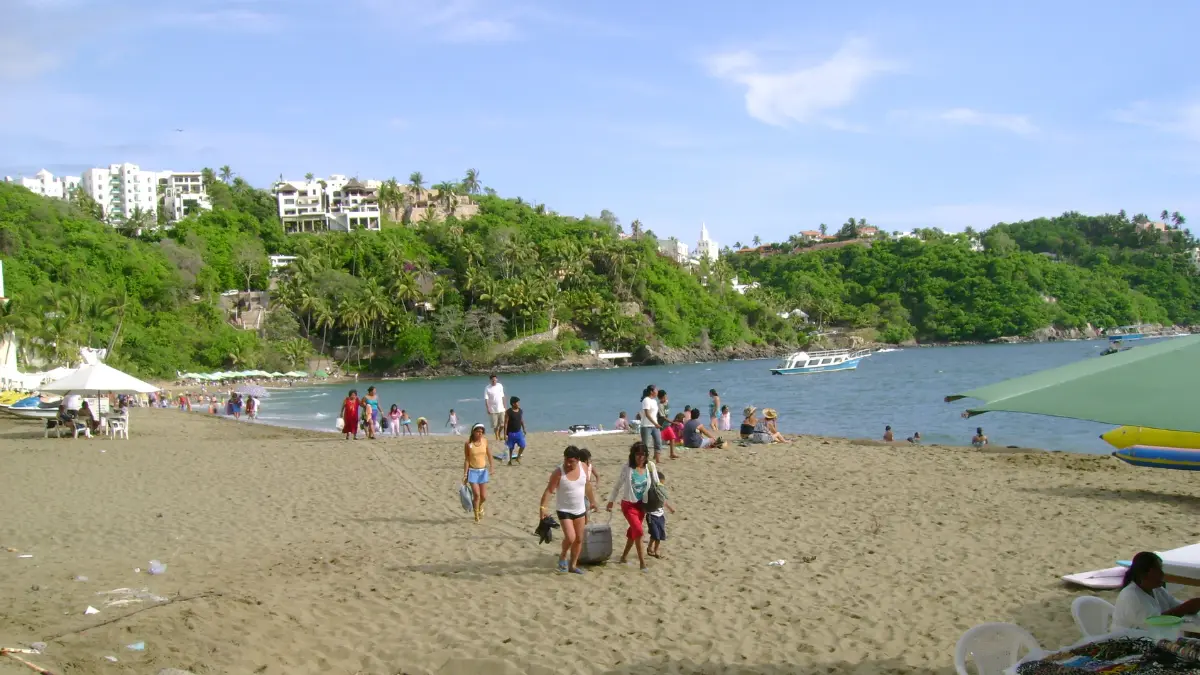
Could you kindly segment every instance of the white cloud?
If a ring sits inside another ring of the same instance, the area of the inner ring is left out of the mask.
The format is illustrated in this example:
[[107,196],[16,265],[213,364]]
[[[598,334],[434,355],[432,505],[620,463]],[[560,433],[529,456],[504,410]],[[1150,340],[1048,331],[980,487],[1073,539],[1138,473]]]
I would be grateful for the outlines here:
[[1139,101],[1127,108],[1114,113],[1113,118],[1122,123],[1151,128],[1165,133],[1182,136],[1190,140],[1200,142],[1200,100],[1180,105],[1153,104],[1145,101]]
[[1028,116],[1024,115],[993,113],[984,112],[969,108],[960,107],[947,110],[937,115],[938,120],[956,125],[987,127],[1006,131],[1020,135],[1029,135],[1035,133],[1037,129]]
[[439,40],[449,42],[505,42],[519,38],[519,30],[510,13],[506,13],[501,4],[483,0],[359,0],[364,7],[375,12],[378,16]]
[[869,81],[884,73],[898,70],[898,64],[872,56],[866,41],[851,39],[829,58],[818,63],[788,68],[769,68],[756,53],[746,50],[719,54],[707,60],[711,75],[744,87],[746,110],[750,116],[768,124],[785,127],[795,123],[804,124],[817,123],[837,129],[853,129],[853,125],[829,116],[830,112],[843,108],[854,100]]

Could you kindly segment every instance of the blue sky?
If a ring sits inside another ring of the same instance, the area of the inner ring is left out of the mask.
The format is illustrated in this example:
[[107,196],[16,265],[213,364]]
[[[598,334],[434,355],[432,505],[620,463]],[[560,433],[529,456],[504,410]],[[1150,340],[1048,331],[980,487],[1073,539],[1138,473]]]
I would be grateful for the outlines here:
[[0,0],[0,174],[32,173],[43,166],[57,173],[128,160],[147,168],[184,170],[226,164],[256,185],[309,172],[385,179],[420,170],[430,182],[459,178],[471,166],[496,190],[575,215],[611,210],[626,224],[636,217],[658,234],[694,240],[703,220],[719,242],[781,239],[797,231],[858,217],[889,230],[935,225],[949,230],[1076,210],[1085,212],[1178,210],[1200,219],[1200,61],[1192,47],[1200,3],[1083,1],[983,3],[942,2],[757,2],[741,6],[711,0],[589,3],[471,0],[189,0]]

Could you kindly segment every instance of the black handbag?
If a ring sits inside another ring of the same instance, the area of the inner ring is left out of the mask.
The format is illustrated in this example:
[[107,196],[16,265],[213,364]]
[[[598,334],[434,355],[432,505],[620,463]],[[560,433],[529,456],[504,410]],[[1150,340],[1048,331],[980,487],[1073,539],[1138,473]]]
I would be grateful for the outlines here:
[[665,489],[657,480],[656,476],[657,472],[656,467],[652,464],[647,465],[648,477],[650,484],[643,499],[646,511],[649,512],[656,511],[664,507],[666,499]]

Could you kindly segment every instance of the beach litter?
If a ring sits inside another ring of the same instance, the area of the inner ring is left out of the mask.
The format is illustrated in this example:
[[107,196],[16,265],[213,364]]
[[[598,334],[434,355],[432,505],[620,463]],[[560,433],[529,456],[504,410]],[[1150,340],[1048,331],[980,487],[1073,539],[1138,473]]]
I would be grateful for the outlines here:
[[768,566],[774,566],[781,567],[785,565],[787,561],[782,559],[778,560],[772,561],[768,563],[767,562]]
[[169,598],[151,593],[147,587],[139,590],[128,588],[119,588],[108,591],[99,591],[96,595],[109,596],[104,602],[104,607],[118,607],[145,602],[158,603],[167,602]]
[[104,658],[109,661],[114,663],[118,662],[118,658],[112,655],[108,655],[104,657]]
[[39,654],[44,653],[47,648],[47,643],[43,642],[35,642],[30,645],[30,648]]
[[152,575],[160,575],[165,573],[168,567],[163,563],[157,560],[151,560],[147,571]]
[[89,605],[85,610],[83,614],[89,615],[98,614],[99,610]]
[[20,558],[30,558],[35,557],[31,554],[21,554],[16,557]]
[[74,580],[78,582],[86,582],[90,579],[86,576],[80,575],[74,576]]
[[125,646],[127,650],[136,651],[145,651],[145,641],[139,641]]

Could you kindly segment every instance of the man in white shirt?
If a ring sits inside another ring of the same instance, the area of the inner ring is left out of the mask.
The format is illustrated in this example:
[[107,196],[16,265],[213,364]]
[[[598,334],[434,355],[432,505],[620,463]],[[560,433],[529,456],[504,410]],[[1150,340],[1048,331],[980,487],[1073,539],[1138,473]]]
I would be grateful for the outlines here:
[[648,450],[652,448],[656,462],[661,452],[662,440],[660,427],[658,422],[659,406],[657,399],[657,386],[649,385],[644,392],[639,413],[639,428],[642,442]]
[[498,380],[497,376],[493,374],[489,379],[489,384],[484,391],[485,407],[495,439],[504,443],[506,437],[504,428],[505,404],[505,394],[503,386]]

